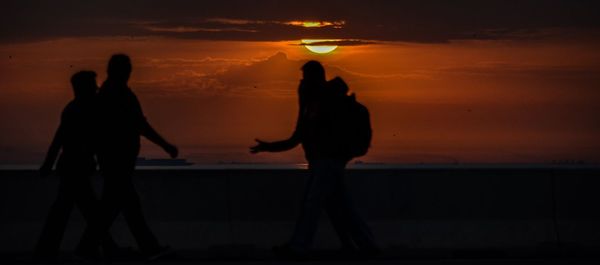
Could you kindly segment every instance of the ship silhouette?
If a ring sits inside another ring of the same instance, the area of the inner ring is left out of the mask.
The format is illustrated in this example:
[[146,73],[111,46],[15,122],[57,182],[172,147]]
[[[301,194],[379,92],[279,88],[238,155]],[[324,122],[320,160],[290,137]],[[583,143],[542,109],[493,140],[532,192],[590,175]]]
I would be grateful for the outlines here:
[[136,165],[139,166],[189,166],[195,164],[190,162],[189,162],[185,159],[148,159],[144,157],[138,157],[136,161]]

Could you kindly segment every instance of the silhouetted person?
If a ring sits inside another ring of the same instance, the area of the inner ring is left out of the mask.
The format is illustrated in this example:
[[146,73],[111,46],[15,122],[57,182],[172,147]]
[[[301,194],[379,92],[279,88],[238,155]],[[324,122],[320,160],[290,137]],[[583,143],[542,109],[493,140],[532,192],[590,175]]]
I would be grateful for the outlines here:
[[99,244],[119,213],[122,213],[143,255],[150,259],[172,253],[171,248],[161,246],[149,227],[143,215],[139,197],[132,181],[136,160],[140,150],[140,136],[143,136],[161,147],[173,158],[177,156],[178,152],[177,148],[166,141],[152,128],[145,118],[138,99],[128,86],[128,81],[133,67],[128,56],[123,54],[112,55],[108,64],[107,77],[98,94],[99,118],[99,137],[98,160],[102,176],[104,177],[104,186],[102,198],[103,211],[100,221],[89,224],[79,249],[81,253],[93,254]]
[[[56,260],[60,246],[73,206],[77,206],[87,223],[98,218],[99,210],[99,204],[92,186],[90,178],[96,170],[95,150],[96,94],[97,89],[96,74],[91,71],[82,71],[72,75],[71,82],[74,93],[74,98],[64,109],[61,116],[61,121],[40,171],[42,176],[48,176],[51,172],[58,154],[60,153],[56,167],[57,172],[60,178],[59,188],[57,197],[51,208],[35,251],[35,258],[45,260]],[[104,251],[108,254],[120,251],[108,233],[104,245]]]
[[289,150],[302,143],[310,174],[304,194],[301,209],[292,238],[289,243],[273,249],[280,255],[299,258],[303,257],[311,247],[316,232],[321,211],[325,210],[330,218],[342,244],[343,249],[364,254],[374,254],[378,249],[369,228],[357,213],[351,203],[344,181],[344,172],[346,164],[354,157],[366,154],[371,136],[370,122],[366,108],[355,101],[354,96],[347,96],[348,88],[340,77],[327,82],[324,69],[318,61],[309,61],[302,67],[303,77],[298,88],[299,110],[295,131],[289,139],[275,142],[266,142],[257,139],[258,144],[250,149],[253,154],[264,151],[277,152]]

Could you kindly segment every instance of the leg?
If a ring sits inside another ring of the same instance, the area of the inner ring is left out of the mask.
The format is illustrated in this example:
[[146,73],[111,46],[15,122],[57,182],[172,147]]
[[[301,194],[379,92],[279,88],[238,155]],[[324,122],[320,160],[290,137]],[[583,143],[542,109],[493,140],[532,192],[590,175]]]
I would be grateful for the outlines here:
[[[77,206],[88,224],[97,220],[101,217],[100,210],[101,212],[101,207],[100,202],[97,198],[94,191],[88,176],[82,176],[76,180],[76,185],[73,186],[74,201]],[[109,231],[102,243],[103,250],[108,252],[120,249],[110,234]]]
[[39,258],[56,258],[59,252],[60,246],[73,206],[73,201],[72,194],[70,194],[69,180],[66,178],[61,176],[58,193],[57,197],[50,210],[40,237],[35,249],[35,256]]
[[350,235],[358,248],[362,250],[367,250],[369,251],[379,249],[374,239],[374,237],[370,229],[366,223],[352,206],[349,205],[349,201],[345,202],[348,206],[344,208],[345,214],[348,221]]
[[142,252],[148,255],[153,255],[161,250],[160,245],[149,228],[143,216],[140,202],[132,181],[132,176],[134,171],[135,159],[124,159],[120,157],[117,159],[111,159],[110,163],[105,162],[102,167],[104,179],[104,183],[103,194],[101,202],[101,217],[98,222],[91,222],[83,236],[80,246],[82,251],[87,251],[97,249],[100,243],[108,239],[106,237],[110,228],[118,214],[122,212],[128,225]]
[[337,179],[339,179],[338,185],[331,200],[330,208],[335,212],[334,216],[337,216],[338,220],[337,222],[341,229],[345,230],[345,235],[349,235],[359,249],[364,250],[372,250],[377,248],[372,232],[364,220],[360,216],[353,205],[351,199],[344,182],[344,167],[338,167],[336,171]]
[[295,230],[290,243],[292,247],[299,249],[307,249],[311,247],[313,242],[314,236],[317,230],[320,214],[325,203],[331,193],[334,182],[334,180],[331,176],[331,163],[327,163],[330,161],[313,161],[309,167],[311,172],[304,195],[300,216],[297,220]]
[[338,183],[336,188],[332,195],[331,199],[327,202],[326,207],[326,211],[329,217],[333,227],[338,235],[342,248],[346,250],[355,250],[356,248],[351,236],[350,229],[346,216],[345,211],[340,207],[343,203],[341,200],[343,196],[343,183]]
[[158,242],[158,241],[149,227],[143,214],[139,197],[136,191],[131,176],[124,178],[120,188],[122,203],[122,212],[128,225],[142,252],[146,254],[154,254],[162,250]]
[[122,189],[118,179],[118,175],[114,176],[111,171],[104,170],[104,185],[101,198],[98,209],[97,218],[90,220],[80,241],[77,251],[85,255],[94,255],[97,251],[100,245],[109,240],[106,236],[110,235],[109,230],[121,210],[122,193]]

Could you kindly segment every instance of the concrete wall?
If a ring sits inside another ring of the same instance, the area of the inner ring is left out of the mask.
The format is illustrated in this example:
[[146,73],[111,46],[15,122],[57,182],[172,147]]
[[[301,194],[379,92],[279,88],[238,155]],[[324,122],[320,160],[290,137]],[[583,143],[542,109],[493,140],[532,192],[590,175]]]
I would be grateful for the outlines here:
[[[379,242],[389,249],[499,249],[553,248],[557,246],[579,248],[600,247],[600,174],[599,168],[448,168],[359,169],[349,170],[347,180],[356,206],[371,226]],[[235,170],[139,170],[135,177],[146,215],[160,240],[179,249],[204,249],[216,246],[233,245],[247,245],[265,249],[286,241],[291,234],[307,172],[303,170],[258,170],[239,169]],[[0,251],[28,251],[32,248],[40,232],[43,220],[56,194],[57,177],[41,179],[35,171],[19,170],[2,170],[0,174]],[[63,245],[63,249],[73,249],[84,226],[81,216],[75,210]],[[327,219],[323,218],[317,237],[317,248],[336,248],[338,242]],[[121,217],[113,228],[113,234],[118,241],[134,244]],[[95,177],[96,186],[100,187],[100,177]]]

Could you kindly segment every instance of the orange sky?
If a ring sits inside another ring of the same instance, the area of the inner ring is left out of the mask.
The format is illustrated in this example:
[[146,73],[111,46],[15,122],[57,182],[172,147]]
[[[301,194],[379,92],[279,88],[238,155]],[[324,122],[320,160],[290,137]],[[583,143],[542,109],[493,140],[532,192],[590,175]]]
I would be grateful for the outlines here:
[[[133,58],[134,70],[130,85],[139,97],[147,117],[157,130],[180,147],[183,157],[199,163],[235,162],[303,162],[300,148],[288,153],[250,155],[247,150],[255,138],[274,140],[287,137],[292,132],[297,110],[296,90],[300,74],[299,67],[308,59],[323,61],[329,78],[338,75],[347,80],[351,88],[370,110],[375,134],[372,151],[361,160],[376,162],[403,163],[460,163],[550,162],[554,160],[582,160],[592,163],[600,162],[600,124],[598,103],[600,96],[600,42],[596,40],[571,41],[562,39],[527,40],[470,40],[428,44],[397,42],[378,42],[374,44],[341,46],[330,55],[315,55],[298,45],[299,41],[237,41],[191,40],[156,37],[76,37],[51,40],[0,44],[0,163],[39,163],[56,128],[62,108],[72,97],[68,79],[76,70],[97,70],[99,83],[103,80],[106,62],[112,53],[125,52]],[[142,154],[151,157],[165,157],[159,149],[145,142]]]

